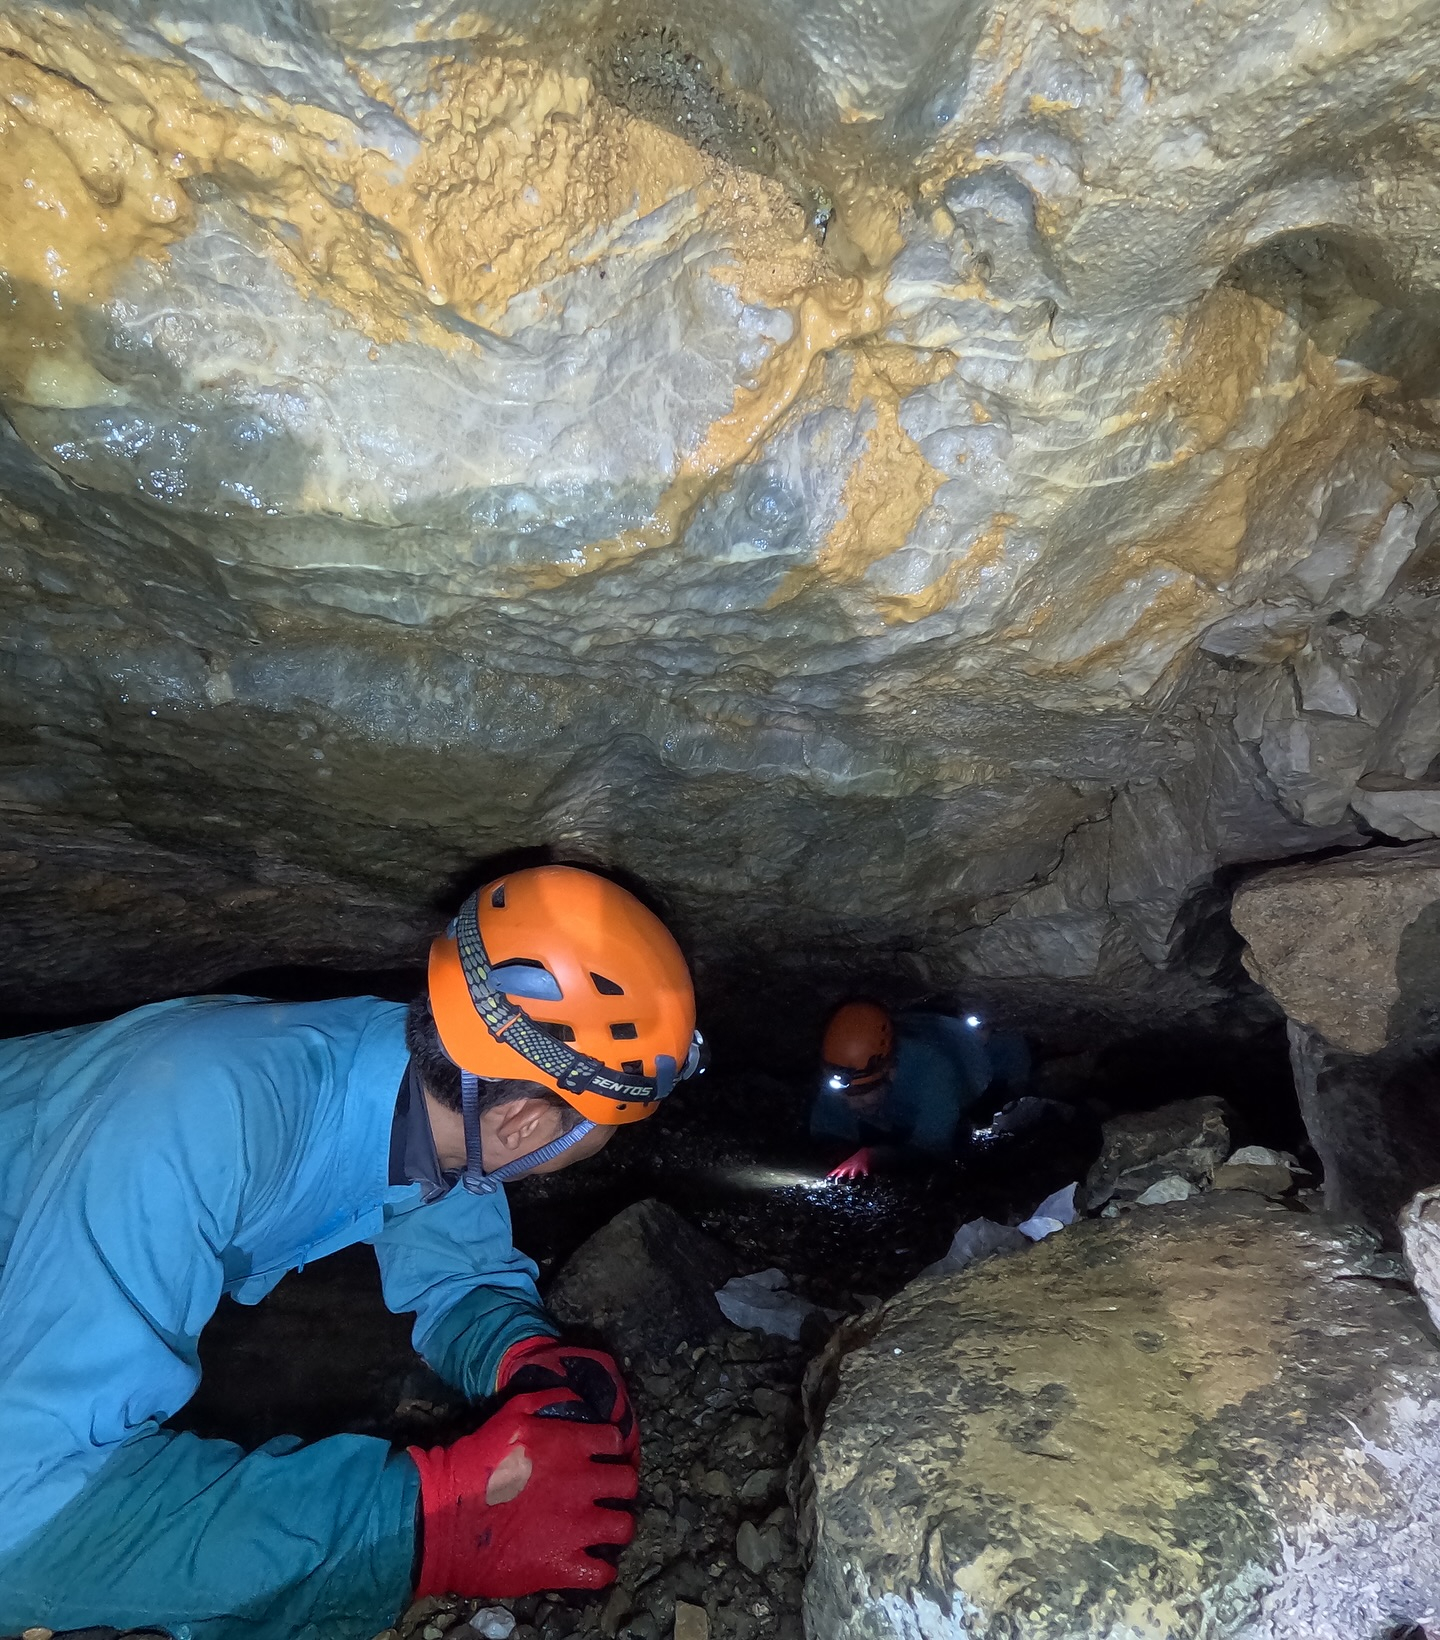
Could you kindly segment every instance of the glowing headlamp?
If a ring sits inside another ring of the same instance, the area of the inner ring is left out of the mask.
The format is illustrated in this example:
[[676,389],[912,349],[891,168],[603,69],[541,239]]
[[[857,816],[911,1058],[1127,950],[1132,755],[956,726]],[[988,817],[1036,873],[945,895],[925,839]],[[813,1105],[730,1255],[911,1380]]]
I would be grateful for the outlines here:
[[966,1026],[972,1029],[980,1029],[983,1023],[981,1016],[973,1014],[967,1014],[964,1018],[964,1022]]

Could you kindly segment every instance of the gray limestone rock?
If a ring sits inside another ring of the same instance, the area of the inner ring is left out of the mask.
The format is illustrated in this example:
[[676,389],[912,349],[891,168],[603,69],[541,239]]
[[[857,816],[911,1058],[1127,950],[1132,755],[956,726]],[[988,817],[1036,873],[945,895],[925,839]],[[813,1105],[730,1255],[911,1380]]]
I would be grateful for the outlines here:
[[1326,1039],[1334,1048],[1350,1053],[1372,1053],[1403,1036],[1440,1026],[1440,843],[1426,842],[1403,848],[1374,848],[1318,862],[1276,868],[1248,879],[1235,893],[1230,917],[1247,944],[1245,962],[1252,975],[1272,993],[1293,1021]]
[[1145,1640],[1183,1634],[1254,1640],[1377,1635],[1440,1606],[1440,1349],[1414,1296],[1368,1279],[1372,1245],[1363,1233],[1238,1192],[1079,1225],[1023,1254],[906,1290],[859,1336],[838,1345],[825,1379],[836,1386],[809,1464],[811,1566],[804,1598],[810,1640]]
[[1349,1054],[1334,1049],[1318,1034],[1292,1021],[1288,1029],[1291,1063],[1301,1111],[1310,1140],[1323,1165],[1324,1202],[1331,1213],[1364,1221],[1390,1244],[1396,1237],[1396,1216],[1413,1193],[1440,1179],[1440,1132],[1434,1117],[1436,1065],[1440,1063],[1440,1038],[1433,1034],[1408,1038],[1372,1054]]
[[1217,1169],[1211,1183],[1211,1188],[1219,1191],[1232,1190],[1244,1190],[1271,1197],[1283,1196],[1293,1188],[1294,1178],[1286,1166],[1249,1163],[1227,1163]]
[[546,1303],[561,1325],[597,1334],[617,1355],[658,1358],[669,1355],[680,1342],[703,1339],[724,1322],[712,1294],[735,1268],[727,1249],[660,1201],[645,1200],[627,1208],[585,1241],[562,1266],[546,1294]]
[[1406,1205],[1400,1216],[1399,1227],[1405,1260],[1418,1294],[1425,1304],[1436,1328],[1440,1330],[1440,1186],[1434,1186],[1416,1194]]
[[1133,1201],[1174,1176],[1198,1188],[1206,1186],[1231,1147],[1231,1120],[1224,1100],[1210,1096],[1165,1105],[1157,1109],[1118,1116],[1103,1124],[1101,1150],[1084,1183],[1084,1205],[1092,1212],[1114,1197]]
[[1373,828],[1391,838],[1410,841],[1440,836],[1440,785],[1433,782],[1409,781],[1381,776],[1366,776],[1359,784],[1352,800],[1352,807]]

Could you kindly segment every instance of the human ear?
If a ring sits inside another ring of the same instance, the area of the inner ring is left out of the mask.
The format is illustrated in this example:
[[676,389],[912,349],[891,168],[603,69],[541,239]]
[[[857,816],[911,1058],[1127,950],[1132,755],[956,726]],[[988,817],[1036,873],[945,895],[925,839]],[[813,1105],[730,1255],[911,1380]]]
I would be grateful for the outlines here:
[[543,1131],[547,1116],[552,1114],[554,1107],[547,1101],[531,1098],[521,1098],[496,1107],[497,1116],[496,1137],[505,1150],[516,1151],[535,1149],[543,1140]]

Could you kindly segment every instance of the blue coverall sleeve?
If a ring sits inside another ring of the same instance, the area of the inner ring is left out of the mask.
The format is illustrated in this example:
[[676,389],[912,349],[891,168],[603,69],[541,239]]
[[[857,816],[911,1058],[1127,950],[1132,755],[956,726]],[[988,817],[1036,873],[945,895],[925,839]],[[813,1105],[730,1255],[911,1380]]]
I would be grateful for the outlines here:
[[509,1211],[502,1189],[487,1195],[472,1194],[457,1184],[444,1198],[428,1205],[392,1215],[375,1244],[387,1306],[396,1313],[415,1312],[414,1347],[440,1376],[472,1398],[481,1399],[493,1393],[500,1359],[512,1344],[537,1335],[557,1336],[559,1330],[542,1306],[536,1286],[537,1266],[512,1245]]
[[47,1162],[0,1279],[0,1628],[162,1625],[214,1640],[352,1639],[391,1622],[407,1594],[418,1477],[412,1464],[379,1441],[344,1436],[299,1450],[279,1442],[258,1453],[161,1430],[158,1425],[188,1399],[198,1381],[197,1340],[222,1291],[222,1253],[237,1217],[241,1184],[234,1160],[244,1138],[234,1101],[218,1086],[213,1100],[170,1096],[146,1101],[121,1096],[81,1120]]
[[199,1640],[364,1640],[392,1623],[410,1595],[419,1476],[410,1458],[369,1437],[339,1435],[305,1446],[287,1437],[249,1453],[231,1444],[152,1428],[122,1445],[80,1494],[0,1564],[0,1629],[155,1626]]

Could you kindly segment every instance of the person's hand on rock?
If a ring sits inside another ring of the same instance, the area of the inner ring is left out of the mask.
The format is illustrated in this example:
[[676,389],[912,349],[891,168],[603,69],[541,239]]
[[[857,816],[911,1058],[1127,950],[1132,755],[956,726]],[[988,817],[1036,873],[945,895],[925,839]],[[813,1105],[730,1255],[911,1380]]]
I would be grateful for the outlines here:
[[476,1431],[448,1445],[408,1451],[420,1474],[420,1568],[414,1598],[447,1593],[470,1597],[510,1598],[553,1590],[598,1590],[615,1582],[618,1552],[634,1538],[638,1469],[616,1424],[600,1421],[572,1391],[549,1389],[514,1395]]
[[638,1456],[639,1446],[638,1426],[625,1381],[614,1358],[602,1351],[577,1346],[539,1335],[511,1346],[501,1359],[496,1390],[526,1392],[560,1388],[571,1392],[602,1421],[614,1425],[621,1435],[626,1456]]

